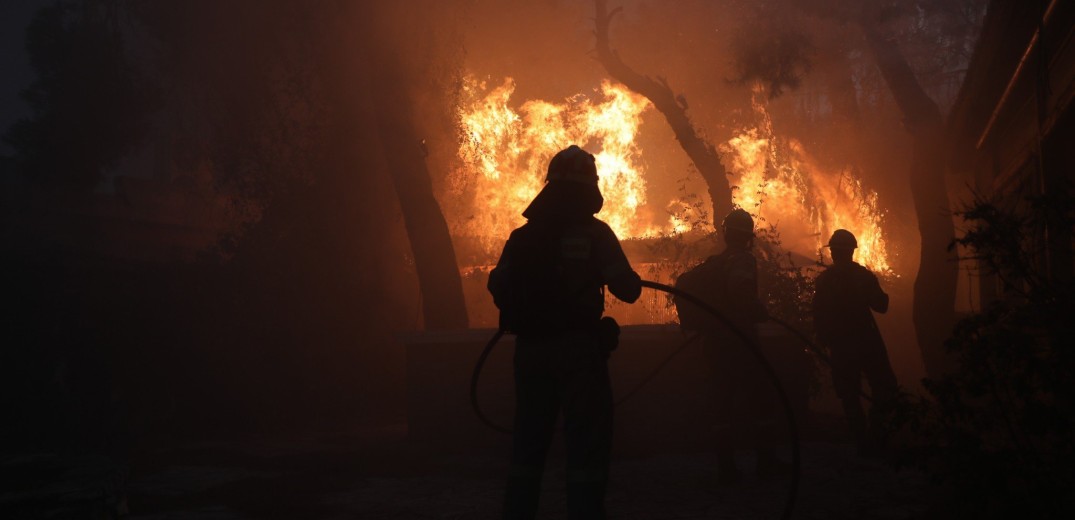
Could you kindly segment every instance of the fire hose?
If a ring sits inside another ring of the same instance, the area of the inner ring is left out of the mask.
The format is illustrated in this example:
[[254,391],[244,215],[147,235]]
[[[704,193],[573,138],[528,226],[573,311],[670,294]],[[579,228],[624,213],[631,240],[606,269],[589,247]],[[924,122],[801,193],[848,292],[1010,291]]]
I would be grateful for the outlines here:
[[[788,495],[781,518],[787,519],[791,516],[798,493],[801,469],[800,443],[792,404],[774,368],[768,361],[755,341],[709,304],[693,295],[677,288],[656,282],[643,280],[642,286],[668,293],[696,305],[722,323],[738,337],[758,362],[772,382],[787,418],[792,454],[792,472]],[[470,398],[473,410],[479,419],[490,428],[502,433],[511,434],[511,430],[495,423],[486,416],[481,409],[477,397],[477,386],[483,366],[493,348],[504,334],[504,330],[498,330],[489,341],[482,352],[475,366],[470,385]],[[638,385],[614,404],[618,406],[628,399],[658,373],[666,364],[699,336],[695,335],[686,340],[677,350],[663,360],[654,371]],[[786,323],[774,318],[769,318],[775,323],[789,330],[807,345],[806,346],[828,364],[828,359],[807,337]]]

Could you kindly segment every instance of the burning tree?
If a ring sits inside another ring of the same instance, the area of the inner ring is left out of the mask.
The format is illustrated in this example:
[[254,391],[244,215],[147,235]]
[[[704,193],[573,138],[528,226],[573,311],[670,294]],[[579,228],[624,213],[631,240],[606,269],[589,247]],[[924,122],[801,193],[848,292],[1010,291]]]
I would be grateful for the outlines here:
[[[807,264],[834,228],[849,228],[861,238],[860,260],[876,271],[891,273],[890,256],[881,224],[885,214],[876,195],[854,171],[828,167],[811,155],[801,141],[777,134],[762,93],[730,82],[728,91],[749,94],[745,106],[738,109],[738,125],[719,140],[708,142],[686,116],[686,100],[669,90],[667,83],[634,73],[607,47],[608,13],[598,33],[605,39],[606,57],[614,58],[612,79],[597,79],[593,95],[584,91],[559,101],[514,98],[516,91],[528,88],[509,78],[500,83],[468,70],[459,104],[460,145],[458,154],[461,164],[449,183],[449,216],[456,239],[478,239],[486,253],[483,258],[474,257],[472,266],[486,265],[503,236],[522,221],[519,214],[540,187],[545,163],[558,148],[571,143],[589,143],[596,155],[606,206],[598,216],[608,221],[621,238],[660,242],[697,239],[714,232],[712,203],[729,210],[734,204],[752,211],[766,226],[778,224],[786,239],[780,247],[798,252],[797,265]],[[642,122],[650,108],[658,108],[679,144],[691,143],[689,157],[719,170],[715,175],[702,174],[704,202],[691,186],[696,178],[689,172],[677,194],[668,189],[677,182],[670,175],[654,176],[653,171],[667,170],[662,152],[644,148],[646,129]],[[637,247],[635,261],[661,263],[669,260],[663,249]],[[613,70],[631,72],[626,83]],[[658,312],[651,315],[661,321],[674,318]],[[653,276],[668,276],[669,270],[660,268]]]
[[606,0],[595,0],[595,22],[596,52],[598,59],[613,78],[650,100],[664,116],[675,134],[676,138],[707,184],[715,218],[722,218],[732,210],[732,194],[727,172],[715,147],[700,135],[687,115],[687,101],[682,95],[676,95],[664,78],[653,79],[630,68],[611,47],[609,36],[609,27],[620,8],[608,11]]
[[[911,168],[908,176],[921,245],[918,274],[914,282],[913,319],[919,348],[928,374],[937,376],[950,368],[942,346],[954,323],[954,308],[958,263],[946,247],[954,238],[954,225],[944,178],[948,151],[947,132],[941,110],[929,93],[895,38],[901,33],[892,26],[909,19],[910,30],[903,30],[904,40],[924,42],[920,53],[932,70],[946,72],[949,66],[967,60],[967,34],[972,32],[983,10],[983,2],[959,1],[926,3],[909,0],[896,2],[763,2],[758,4],[759,20],[775,20],[779,22],[740,37],[757,40],[757,34],[787,35],[787,27],[808,27],[817,23],[827,23],[830,31],[842,35],[843,40],[819,37],[813,40],[829,46],[812,54],[844,57],[829,60],[825,72],[833,76],[833,110],[841,113],[845,123],[854,129],[859,123],[856,98],[862,97],[846,79],[852,72],[845,60],[851,50],[862,50],[870,56],[901,114],[905,129],[911,138]],[[750,76],[768,81],[776,85],[795,86],[795,75],[789,80],[781,67],[747,69]],[[772,54],[795,55],[812,42],[803,39],[800,45],[784,49],[770,47],[768,63],[784,63]],[[740,56],[740,60],[749,60],[752,56]],[[866,83],[859,77],[860,89]]]
[[527,100],[516,110],[510,105],[515,86],[511,77],[495,88],[469,75],[465,80],[458,110],[461,140],[457,153],[462,165],[453,173],[452,194],[471,192],[474,214],[456,225],[461,236],[478,238],[488,253],[495,254],[510,231],[523,223],[522,212],[542,188],[544,172],[551,157],[568,144],[593,142],[601,148],[595,152],[600,188],[607,202],[599,214],[620,237],[642,237],[662,232],[666,225],[657,216],[640,214],[647,200],[645,170],[641,157],[642,151],[636,139],[640,131],[641,115],[652,107],[646,100],[621,86],[606,80],[594,96],[577,95],[563,101]]

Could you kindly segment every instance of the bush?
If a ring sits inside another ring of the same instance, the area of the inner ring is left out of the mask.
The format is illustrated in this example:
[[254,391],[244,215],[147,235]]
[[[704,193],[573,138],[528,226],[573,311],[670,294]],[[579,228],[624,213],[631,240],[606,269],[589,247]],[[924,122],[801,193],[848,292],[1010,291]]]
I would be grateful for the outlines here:
[[945,347],[958,363],[958,370],[943,378],[923,381],[929,397],[904,399],[895,423],[911,434],[901,461],[915,464],[936,479],[945,495],[941,510],[946,517],[983,518],[1071,518],[1075,513],[1075,439],[1072,335],[1072,284],[1050,279],[1041,260],[1044,248],[1034,239],[1047,221],[1072,228],[1071,201],[1029,199],[1019,208],[1003,208],[997,203],[978,200],[960,214],[971,226],[954,244],[970,254],[966,258],[977,260],[983,276],[995,277],[1003,286],[1000,297],[958,323]]

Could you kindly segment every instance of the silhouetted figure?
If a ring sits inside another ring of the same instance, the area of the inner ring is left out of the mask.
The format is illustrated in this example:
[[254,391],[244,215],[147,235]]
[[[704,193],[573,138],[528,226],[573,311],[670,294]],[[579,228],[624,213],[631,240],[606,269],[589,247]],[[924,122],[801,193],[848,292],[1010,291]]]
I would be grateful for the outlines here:
[[504,518],[533,518],[537,511],[543,468],[558,414],[563,411],[567,457],[567,505],[570,519],[604,519],[604,500],[610,460],[613,404],[606,359],[617,343],[619,328],[611,318],[603,318],[605,285],[617,298],[630,303],[640,297],[640,278],[628,262],[612,229],[594,216],[602,207],[594,156],[573,145],[555,155],[549,165],[546,185],[523,213],[529,222],[511,233],[496,267],[490,274],[488,287],[500,312],[501,329],[517,334],[514,365],[516,396],[512,462],[507,485]]
[[[683,329],[700,331],[703,335],[703,351],[710,366],[713,385],[714,411],[718,422],[715,428],[719,482],[727,484],[738,482],[742,476],[732,457],[735,447],[749,445],[757,452],[757,471],[760,477],[784,472],[788,468],[773,455],[775,398],[771,384],[763,370],[739,337],[720,321],[691,303],[677,300],[675,302]],[[728,319],[735,327],[757,343],[756,324],[767,320],[767,312],[758,297],[757,262],[751,251],[755,235],[753,219],[745,210],[737,209],[729,213],[722,223],[725,249],[679,277],[676,286],[704,300]]]
[[[885,345],[871,311],[883,313],[888,311],[889,297],[881,288],[877,276],[851,259],[858,240],[848,231],[839,228],[833,233],[829,243],[833,264],[818,276],[813,304],[813,316],[818,338],[830,351],[834,389],[841,401],[852,432],[862,455],[871,452],[883,446],[883,433],[879,423],[878,408],[889,404],[897,391],[897,382],[889,361]],[[873,400],[872,419],[869,427],[859,398],[862,392],[861,379],[863,374],[867,377]]]

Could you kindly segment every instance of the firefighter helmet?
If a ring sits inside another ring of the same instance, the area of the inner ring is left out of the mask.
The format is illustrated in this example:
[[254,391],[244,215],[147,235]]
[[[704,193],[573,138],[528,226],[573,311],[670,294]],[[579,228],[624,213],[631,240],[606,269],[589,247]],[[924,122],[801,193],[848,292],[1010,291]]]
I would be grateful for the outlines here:
[[546,180],[548,182],[563,180],[595,186],[599,183],[594,156],[576,145],[572,145],[557,153],[552,159],[549,164]]
[[850,232],[844,229],[836,229],[833,233],[828,243],[828,247],[831,249],[853,249],[857,248],[857,241],[854,235]]
[[733,230],[754,236],[754,222],[750,214],[743,209],[737,208],[730,212],[724,219],[722,223],[722,228],[726,231]]

